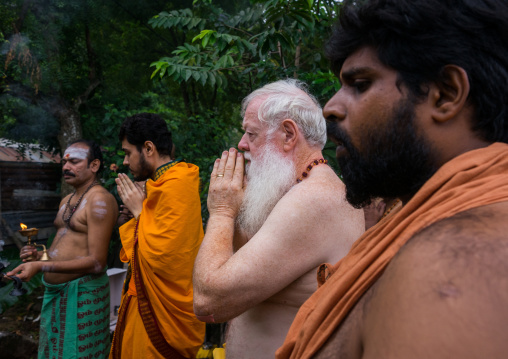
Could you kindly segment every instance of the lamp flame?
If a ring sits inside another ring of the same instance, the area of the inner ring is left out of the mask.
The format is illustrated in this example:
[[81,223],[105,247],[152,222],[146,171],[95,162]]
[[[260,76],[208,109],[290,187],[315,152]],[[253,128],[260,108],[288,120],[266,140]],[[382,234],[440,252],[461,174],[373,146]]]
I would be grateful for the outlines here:
[[20,222],[20,226],[22,229],[23,230],[27,229],[27,226],[25,224],[21,223]]

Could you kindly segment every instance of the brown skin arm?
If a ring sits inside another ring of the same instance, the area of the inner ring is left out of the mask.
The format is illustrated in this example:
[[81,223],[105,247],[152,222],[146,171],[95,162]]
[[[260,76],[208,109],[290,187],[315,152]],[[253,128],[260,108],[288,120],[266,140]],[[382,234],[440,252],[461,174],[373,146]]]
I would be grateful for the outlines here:
[[[70,260],[58,261],[35,261],[24,263],[7,273],[7,275],[16,275],[23,281],[29,281],[33,276],[39,272],[74,273],[90,274],[99,273],[104,270],[107,262],[107,256],[110,237],[118,215],[118,211],[116,202],[113,196],[105,191],[99,191],[90,196],[86,210],[88,237],[88,244],[89,254],[83,257]],[[106,207],[96,205],[94,203],[105,203]],[[102,211],[105,207],[106,212]]]
[[508,349],[506,335],[508,328],[508,267],[505,262],[508,255],[507,223],[508,204],[502,203],[474,209],[433,225],[413,238],[394,259],[373,289],[373,295],[365,310],[363,333],[364,358],[504,358]]

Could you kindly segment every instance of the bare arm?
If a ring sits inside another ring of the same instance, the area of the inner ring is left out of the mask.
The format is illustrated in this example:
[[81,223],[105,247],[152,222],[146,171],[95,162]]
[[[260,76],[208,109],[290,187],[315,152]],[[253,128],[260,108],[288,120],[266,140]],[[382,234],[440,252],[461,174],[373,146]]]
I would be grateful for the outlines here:
[[[346,232],[347,222],[361,219],[361,212],[356,219],[343,214],[350,211],[337,208],[337,200],[330,200],[330,190],[304,190],[306,184],[300,184],[281,199],[257,234],[237,251],[233,253],[233,242],[235,212],[229,213],[225,210],[232,206],[224,206],[225,211],[212,211],[204,240],[195,263],[194,274],[194,310],[197,315],[208,321],[222,322],[235,317],[280,291],[309,271],[314,271],[317,266],[328,259],[331,252],[335,252],[340,240],[335,232],[330,236],[330,229],[318,224],[335,220],[334,229],[340,228]],[[225,188],[237,188],[237,185],[228,186],[226,174],[230,169],[226,169],[224,179],[219,178]],[[309,203],[321,203],[310,211]],[[243,178],[243,166],[240,174],[237,178]],[[219,166],[214,174],[221,173]],[[363,220],[357,228],[362,229]],[[211,183],[211,191],[216,187]]]
[[[33,276],[39,272],[74,273],[100,273],[106,266],[109,241],[118,213],[116,202],[113,197],[109,193],[101,192],[96,192],[90,198],[89,203],[86,207],[88,251],[88,255],[83,257],[70,260],[56,261],[35,261],[22,264],[7,274],[10,275],[17,275],[22,281],[29,281]],[[104,202],[106,206],[102,205]]]

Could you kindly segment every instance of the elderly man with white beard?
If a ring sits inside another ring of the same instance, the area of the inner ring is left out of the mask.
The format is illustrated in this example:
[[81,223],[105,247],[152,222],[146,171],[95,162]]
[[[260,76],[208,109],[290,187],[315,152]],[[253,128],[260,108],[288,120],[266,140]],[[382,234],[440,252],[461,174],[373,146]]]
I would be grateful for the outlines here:
[[255,91],[245,98],[242,105],[244,134],[238,145],[243,154],[232,148],[216,160],[211,177],[208,199],[209,219],[205,236],[195,262],[194,275],[194,312],[200,320],[208,322],[229,322],[226,339],[227,346],[226,355],[230,358],[273,358],[276,350],[281,344],[300,306],[317,289],[316,274],[321,264],[339,261],[349,250],[351,245],[364,231],[363,211],[355,209],[346,202],[344,185],[323,158],[321,151],[326,141],[326,126],[319,103],[306,91],[303,83],[289,79],[269,84]]

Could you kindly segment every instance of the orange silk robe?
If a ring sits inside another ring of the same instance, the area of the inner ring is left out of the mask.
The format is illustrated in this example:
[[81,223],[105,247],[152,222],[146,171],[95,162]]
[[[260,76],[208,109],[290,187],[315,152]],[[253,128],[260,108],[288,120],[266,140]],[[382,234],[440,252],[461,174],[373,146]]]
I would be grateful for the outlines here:
[[[196,319],[193,310],[193,292],[192,275],[194,262],[204,235],[202,226],[201,207],[199,195],[199,170],[197,166],[181,162],[166,170],[154,181],[148,180],[146,184],[147,197],[144,202],[138,225],[137,264],[145,290],[145,294],[155,316],[150,319],[150,325],[155,321],[166,342],[186,358],[194,358],[204,340],[205,324]],[[124,325],[117,324],[114,341],[122,341],[113,345],[121,345],[121,358],[164,358],[155,348],[152,340],[153,336],[147,329],[140,315],[138,307],[140,299],[137,294],[133,271],[128,290],[123,294],[120,312],[125,311]],[[120,227],[120,234],[123,247],[119,256],[124,263],[132,260],[134,247],[136,220],[132,220]]]
[[495,143],[487,147],[467,152],[444,164],[421,188],[406,205],[368,230],[353,245],[347,256],[333,266],[323,264],[317,278],[323,284],[301,307],[294,320],[283,345],[276,353],[276,359],[291,358],[311,358],[335,331],[360,298],[379,278],[397,252],[415,233],[436,222],[467,210],[489,204],[508,201],[508,145],[503,143]]

